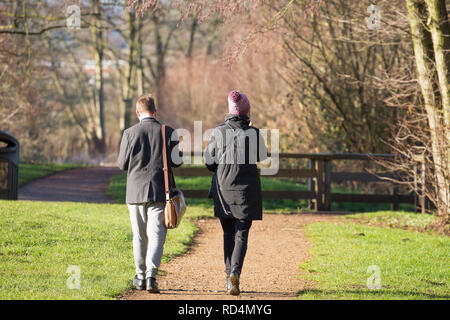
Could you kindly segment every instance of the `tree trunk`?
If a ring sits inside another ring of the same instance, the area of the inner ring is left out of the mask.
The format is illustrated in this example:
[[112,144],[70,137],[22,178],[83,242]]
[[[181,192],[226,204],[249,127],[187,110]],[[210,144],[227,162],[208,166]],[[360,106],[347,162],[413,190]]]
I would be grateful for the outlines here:
[[157,61],[156,70],[155,87],[157,104],[159,109],[163,109],[162,100],[161,102],[162,87],[164,82],[165,74],[165,54],[164,47],[159,28],[159,20],[155,12],[152,17],[154,28],[154,33],[156,48]]
[[120,123],[120,128],[122,133],[126,128],[130,127],[131,123],[132,106],[133,96],[135,92],[135,84],[136,62],[135,55],[136,57],[136,27],[135,22],[136,18],[133,12],[128,12],[127,17],[128,27],[129,31],[128,44],[128,66],[126,76],[123,81],[122,112]]
[[104,50],[103,35],[101,19],[101,5],[99,0],[94,0],[94,14],[95,16],[92,28],[92,32],[95,48],[96,75],[95,76],[95,106],[96,110],[95,117],[95,128],[96,140],[95,144],[97,148],[97,153],[104,154],[106,151],[105,137],[104,104],[104,88],[103,65]]
[[193,19],[193,21],[191,27],[190,38],[188,48],[186,55],[187,58],[191,58],[194,46],[195,35],[198,24],[198,20],[196,16]]
[[433,83],[434,75],[433,56],[433,44],[429,41],[430,37],[429,33],[423,26],[426,19],[426,10],[425,3],[421,0],[406,0],[407,7],[410,24],[419,84],[421,89],[428,121],[430,132],[431,145],[436,179],[436,189],[438,210],[444,210],[438,213],[443,215],[447,215],[449,206],[448,191],[448,177],[446,177],[445,171],[448,153],[443,147],[441,139],[445,129],[440,116],[441,112],[437,106]]
[[137,92],[138,96],[142,96],[144,94],[145,88],[144,79],[145,79],[144,75],[143,56],[143,51],[142,30],[143,26],[142,19],[138,17],[137,34]]
[[445,0],[426,0],[430,17],[428,25],[429,26],[432,39],[435,61],[435,65],[438,77],[440,96],[441,96],[444,122],[446,127],[446,139],[447,159],[447,170],[450,170],[450,88],[449,84],[450,54],[450,26],[446,7]]

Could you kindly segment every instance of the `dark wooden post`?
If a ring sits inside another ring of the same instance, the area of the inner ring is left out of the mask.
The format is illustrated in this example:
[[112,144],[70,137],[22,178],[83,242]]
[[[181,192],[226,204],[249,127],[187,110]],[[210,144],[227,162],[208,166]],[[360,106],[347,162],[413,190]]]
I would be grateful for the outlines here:
[[[316,192],[315,187],[315,178],[310,177],[309,179],[308,177],[308,191],[312,192]],[[312,170],[316,170],[316,163],[315,159],[309,159],[309,169]],[[309,208],[312,209],[317,210],[317,204],[315,200],[314,199],[310,199],[309,202]]]
[[325,160],[324,165],[324,210],[329,211],[331,210],[331,164],[331,160]]
[[[418,212],[420,208],[421,213],[425,213],[426,206],[425,187],[426,189],[425,180],[425,162],[423,156],[417,156],[413,159],[415,160],[414,169],[414,192],[415,198],[414,196],[415,211]],[[420,165],[420,170],[419,167],[419,163]]]
[[392,191],[393,201],[391,207],[392,210],[397,211],[399,208],[398,190],[399,188],[397,184],[393,183],[392,186]]
[[413,192],[414,200],[414,204],[415,212],[418,212],[419,208],[418,198],[418,190],[417,173],[417,164],[414,164],[414,188]]
[[421,165],[421,188],[420,199],[421,213],[423,214],[425,213],[426,205],[426,197],[425,192],[426,194],[425,168],[425,161],[423,158]]
[[323,199],[324,191],[324,160],[319,158],[316,162],[317,177],[316,190],[316,200],[317,210],[319,211],[323,211],[324,209],[324,203]]

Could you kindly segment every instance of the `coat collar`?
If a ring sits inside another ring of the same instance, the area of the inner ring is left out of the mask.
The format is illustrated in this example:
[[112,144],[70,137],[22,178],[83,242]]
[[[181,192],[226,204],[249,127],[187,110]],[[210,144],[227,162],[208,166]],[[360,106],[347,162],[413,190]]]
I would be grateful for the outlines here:
[[143,122],[156,122],[160,123],[153,117],[146,117],[140,120],[141,124]]
[[230,125],[234,128],[244,128],[249,126],[250,120],[248,116],[246,115],[236,115],[228,114],[225,118],[225,123],[227,123]]

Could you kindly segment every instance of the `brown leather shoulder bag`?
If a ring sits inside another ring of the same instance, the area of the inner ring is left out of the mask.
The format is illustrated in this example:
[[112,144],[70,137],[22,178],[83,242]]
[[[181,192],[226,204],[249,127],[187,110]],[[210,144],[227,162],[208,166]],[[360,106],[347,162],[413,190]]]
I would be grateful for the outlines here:
[[186,205],[184,197],[182,191],[174,188],[172,198],[170,193],[169,174],[169,169],[167,157],[166,137],[165,132],[165,125],[162,125],[161,127],[163,143],[163,158],[164,172],[165,192],[166,196],[165,217],[165,224],[166,228],[171,229],[178,227],[184,214],[186,210]]

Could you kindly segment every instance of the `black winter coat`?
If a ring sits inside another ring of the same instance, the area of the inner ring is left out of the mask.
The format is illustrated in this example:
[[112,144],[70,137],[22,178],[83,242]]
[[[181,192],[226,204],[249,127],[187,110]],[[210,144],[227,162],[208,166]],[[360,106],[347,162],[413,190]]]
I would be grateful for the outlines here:
[[227,115],[223,124],[214,129],[205,152],[205,159],[207,168],[214,172],[209,197],[213,197],[215,216],[220,217],[247,220],[262,220],[262,195],[260,178],[256,162],[261,161],[267,158],[267,149],[264,140],[260,134],[259,129],[249,125],[249,117],[243,116]]

